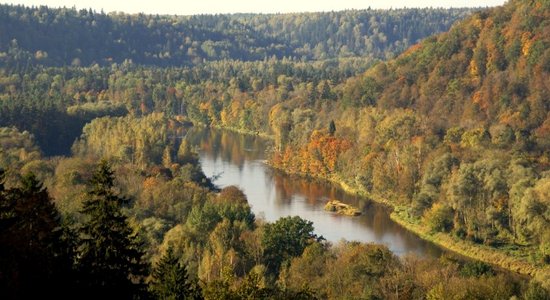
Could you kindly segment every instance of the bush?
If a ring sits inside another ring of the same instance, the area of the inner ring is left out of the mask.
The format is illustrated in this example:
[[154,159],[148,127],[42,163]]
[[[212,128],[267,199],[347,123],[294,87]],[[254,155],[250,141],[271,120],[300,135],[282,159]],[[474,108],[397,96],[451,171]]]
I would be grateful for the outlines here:
[[483,262],[479,261],[468,261],[470,262],[466,262],[460,272],[462,276],[469,277],[479,277],[483,275],[492,275],[494,274],[493,270],[491,266]]
[[452,208],[444,204],[436,203],[431,208],[425,215],[424,217],[428,225],[432,231],[439,232],[448,232],[452,229],[453,225],[453,217],[454,213]]

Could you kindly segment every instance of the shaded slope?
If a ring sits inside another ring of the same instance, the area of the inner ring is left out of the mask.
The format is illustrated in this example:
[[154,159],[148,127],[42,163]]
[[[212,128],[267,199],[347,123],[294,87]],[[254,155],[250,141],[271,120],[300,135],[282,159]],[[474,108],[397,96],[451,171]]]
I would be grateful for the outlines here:
[[118,13],[107,14],[88,10],[37,8],[18,6],[0,5],[0,52],[5,52],[0,57],[8,65],[35,63],[58,66],[71,64],[85,66],[92,64],[109,65],[114,62],[119,63],[129,59],[138,64],[162,66],[181,66],[226,59],[251,61],[274,57],[296,57],[308,60],[361,55],[376,58],[392,57],[419,40],[437,32],[445,31],[455,21],[468,15],[473,9],[429,9],[373,10],[272,15],[211,15],[185,16],[133,15]]

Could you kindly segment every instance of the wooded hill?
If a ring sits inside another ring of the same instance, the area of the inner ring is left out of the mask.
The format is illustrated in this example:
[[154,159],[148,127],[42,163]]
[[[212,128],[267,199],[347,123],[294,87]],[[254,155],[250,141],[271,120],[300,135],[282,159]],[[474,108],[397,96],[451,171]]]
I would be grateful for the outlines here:
[[451,24],[471,13],[473,9],[409,9],[387,10],[357,10],[338,12],[264,15],[247,14],[225,15],[171,16],[95,12],[91,10],[55,9],[44,7],[32,8],[20,6],[0,5],[0,58],[3,65],[35,63],[52,66],[74,65],[87,66],[95,63],[105,65],[131,60],[137,64],[164,66],[182,66],[217,60],[230,59],[248,61],[261,60],[272,57],[295,57],[306,60],[356,56],[379,58],[391,57],[431,34],[448,30]]
[[[550,1],[514,0],[501,7],[480,11],[453,26],[448,32],[426,39],[392,60],[371,66],[372,59],[339,55],[345,43],[329,37],[334,46],[323,48],[327,60],[307,61],[320,57],[289,53],[255,52],[255,46],[230,59],[201,63],[207,56],[199,43],[183,47],[182,64],[199,63],[182,67],[144,66],[172,61],[146,51],[112,50],[114,64],[101,61],[103,54],[76,55],[70,50],[27,49],[23,38],[3,52],[0,76],[0,125],[31,130],[41,148],[59,155],[59,145],[69,148],[85,123],[99,116],[130,116],[93,120],[73,148],[75,157],[41,163],[35,146],[24,141],[30,136],[11,128],[2,130],[6,145],[21,148],[4,152],[7,160],[21,170],[41,170],[46,174],[60,174],[42,177],[67,213],[77,211],[89,173],[98,156],[110,156],[125,179],[129,194],[138,198],[135,216],[139,228],[149,227],[151,251],[165,253],[157,245],[179,240],[180,253],[211,292],[247,288],[245,277],[255,265],[259,277],[266,275],[268,286],[307,283],[319,290],[318,297],[402,297],[417,298],[456,295],[456,299],[506,297],[519,294],[516,286],[485,274],[485,267],[473,267],[474,278],[457,274],[458,266],[450,264],[447,269],[433,262],[397,261],[399,271],[386,273],[387,251],[346,242],[337,251],[313,241],[312,234],[304,238],[313,247],[290,253],[265,237],[264,226],[245,217],[242,224],[224,220],[225,204],[245,203],[199,193],[205,180],[194,161],[185,147],[178,159],[176,145],[166,145],[166,135],[154,133],[168,130],[177,119],[242,131],[270,134],[275,140],[272,164],[293,173],[330,178],[396,207],[394,215],[404,224],[449,247],[464,246],[465,253],[508,268],[537,276],[538,282],[547,283],[550,258],[550,156],[549,152],[550,34]],[[90,12],[6,7],[21,12],[64,11],[70,16]],[[147,220],[161,210],[171,226],[162,227],[164,220]],[[274,255],[285,259],[275,266],[261,265]],[[253,17],[236,15],[220,17],[240,23]],[[261,38],[278,40],[285,30],[266,29],[276,32]],[[372,53],[372,57],[386,57],[359,47],[353,54]],[[17,181],[7,180],[10,191],[17,195]],[[215,19],[215,16],[181,17],[185,20]],[[130,20],[142,18],[150,20],[157,16],[124,16]],[[200,56],[186,56],[190,47],[196,49]],[[230,248],[224,247],[223,236],[234,242]],[[260,286],[257,277],[248,277],[255,288]],[[181,181],[194,182],[181,192]],[[112,42],[107,33],[97,43]],[[184,207],[176,213],[170,209],[177,203]],[[291,49],[300,43],[280,42]],[[164,43],[146,43],[134,47],[147,47]],[[363,12],[318,14],[332,16]],[[255,17],[282,19],[285,15]],[[232,268],[226,277],[223,266]],[[284,250],[282,255],[269,251]],[[71,31],[78,27],[61,27]]]
[[[274,164],[293,173],[317,174],[337,180],[402,208],[399,217],[411,224],[419,224],[435,232],[446,232],[458,241],[465,240],[484,249],[495,249],[532,263],[523,271],[536,273],[544,268],[547,277],[550,260],[550,204],[549,200],[550,134],[550,1],[515,1],[500,7],[477,13],[452,27],[449,32],[428,38],[395,59],[378,64],[363,75],[348,80],[336,89],[336,99],[319,105],[322,109],[296,123],[297,116],[304,113],[304,104],[296,98],[276,105],[271,110],[272,125],[281,149],[274,157]],[[335,125],[336,130],[328,130],[331,119]],[[494,257],[485,257],[490,261],[499,261]]]

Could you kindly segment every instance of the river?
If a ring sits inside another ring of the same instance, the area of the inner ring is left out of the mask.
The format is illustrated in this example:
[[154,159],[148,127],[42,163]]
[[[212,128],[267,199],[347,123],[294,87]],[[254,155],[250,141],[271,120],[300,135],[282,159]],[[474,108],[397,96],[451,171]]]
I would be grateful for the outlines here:
[[[443,251],[436,246],[419,238],[390,219],[389,208],[364,198],[346,193],[331,183],[284,174],[265,165],[266,153],[270,146],[270,141],[259,137],[221,130],[193,128],[187,135],[187,140],[198,149],[202,168],[207,177],[215,178],[214,183],[221,188],[234,185],[243,190],[256,217],[272,222],[282,217],[296,215],[313,222],[316,234],[321,235],[330,242],[336,243],[342,240],[376,243],[386,245],[391,251],[400,256],[411,253],[426,257],[439,257]],[[330,199],[337,199],[361,209],[363,215],[356,217],[343,216],[324,211],[323,206]]]

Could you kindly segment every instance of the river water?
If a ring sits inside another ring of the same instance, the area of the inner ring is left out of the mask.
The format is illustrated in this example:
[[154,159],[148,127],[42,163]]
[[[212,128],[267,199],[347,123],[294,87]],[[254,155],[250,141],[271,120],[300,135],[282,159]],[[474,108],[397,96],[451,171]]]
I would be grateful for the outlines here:
[[[206,176],[216,178],[214,183],[221,188],[234,185],[243,190],[256,217],[272,222],[282,217],[296,215],[313,222],[316,234],[321,235],[333,244],[342,240],[368,242],[387,245],[391,251],[400,256],[411,252],[426,257],[439,257],[443,251],[436,246],[423,240],[391,220],[388,208],[367,199],[346,193],[334,185],[329,183],[285,174],[272,169],[264,163],[271,143],[263,138],[222,130],[193,128],[187,135],[187,140],[198,149],[202,167]],[[343,216],[324,211],[323,206],[330,199],[337,199],[361,209],[363,215],[356,217]]]

